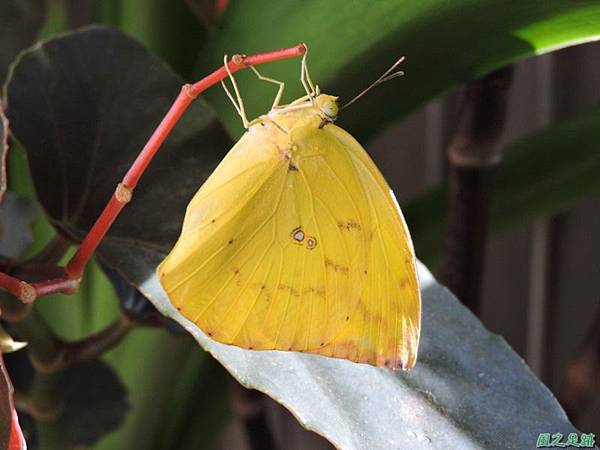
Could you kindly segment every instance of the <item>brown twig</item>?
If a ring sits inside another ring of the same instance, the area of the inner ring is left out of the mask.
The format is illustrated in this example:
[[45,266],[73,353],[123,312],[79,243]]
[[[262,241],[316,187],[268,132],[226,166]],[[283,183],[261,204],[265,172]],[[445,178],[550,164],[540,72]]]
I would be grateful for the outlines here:
[[600,306],[597,311],[584,340],[579,349],[575,357],[567,364],[563,381],[558,397],[560,402],[571,420],[576,421],[591,402],[594,396],[593,394],[600,389]]
[[448,148],[449,173],[448,226],[446,237],[446,258],[442,277],[445,283],[468,308],[477,313],[479,309],[486,240],[488,228],[488,209],[490,194],[494,180],[494,173],[502,158],[502,150],[498,142],[498,138],[503,130],[508,93],[513,73],[512,67],[506,67],[490,74],[482,79],[469,83],[466,89],[457,128]]
[[28,315],[15,314],[14,316],[4,315],[4,319],[9,321],[13,330],[18,334],[19,338],[27,342],[29,358],[36,371],[48,374],[56,373],[72,365],[95,359],[118,344],[135,325],[126,316],[122,315],[101,331],[77,341],[64,341],[58,338],[54,332],[37,310],[33,309]]
[[123,314],[117,319],[104,329],[97,333],[75,342],[63,342],[61,346],[61,365],[63,368],[68,366],[77,364],[95,359],[114,347],[131,331],[134,326]]
[[268,450],[276,448],[275,441],[268,424],[264,402],[264,394],[258,391],[245,388],[232,378],[231,383],[231,400],[232,410],[240,422],[245,433],[249,450]]

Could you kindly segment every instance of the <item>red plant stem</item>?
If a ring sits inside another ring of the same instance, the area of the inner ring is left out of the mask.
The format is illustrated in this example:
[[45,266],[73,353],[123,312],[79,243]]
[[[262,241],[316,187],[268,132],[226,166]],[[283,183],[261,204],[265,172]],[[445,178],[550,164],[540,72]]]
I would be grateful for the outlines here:
[[[67,276],[73,279],[77,279],[81,277],[87,263],[104,237],[122,209],[130,199],[133,190],[144,172],[164,141],[189,105],[199,94],[228,76],[226,68],[222,67],[193,85],[188,84],[184,85],[180,93],[169,110],[148,141],[128,171],[111,199],[65,268]],[[306,52],[306,48],[302,43],[293,47],[250,56],[234,56],[228,64],[229,70],[233,73],[252,65],[257,65],[282,59],[301,56]]]
[[22,295],[23,285],[22,281],[18,279],[4,273],[0,272],[0,286],[5,289],[17,298],[21,298]]
[[35,283],[31,283],[31,285],[36,291],[38,297],[52,294],[57,293],[71,294],[77,291],[79,287],[79,279],[59,278]]
[[[194,84],[186,84],[163,119],[158,126],[120,183],[99,217],[83,240],[79,248],[64,268],[65,277],[51,279],[30,284],[4,273],[0,272],[0,286],[25,303],[32,303],[37,297],[55,293],[71,294],[77,290],[86,265],[122,209],[131,199],[133,190],[149,164],[162,144],[191,102],[204,91],[229,76],[225,67],[221,67],[211,74]],[[233,73],[251,66],[304,55],[306,51],[305,44],[299,44],[293,47],[250,56],[234,55],[228,63],[229,72]]]

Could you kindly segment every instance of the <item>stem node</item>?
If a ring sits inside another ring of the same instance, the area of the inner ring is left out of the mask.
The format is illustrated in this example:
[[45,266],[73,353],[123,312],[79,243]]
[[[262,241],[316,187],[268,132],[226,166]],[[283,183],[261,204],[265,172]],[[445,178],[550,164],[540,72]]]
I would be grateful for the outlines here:
[[119,183],[115,191],[115,196],[118,202],[124,204],[126,204],[130,202],[132,198],[133,190],[122,183]]
[[31,285],[24,281],[19,282],[21,286],[21,290],[19,298],[22,302],[26,304],[30,304],[34,302],[38,296],[35,288]]

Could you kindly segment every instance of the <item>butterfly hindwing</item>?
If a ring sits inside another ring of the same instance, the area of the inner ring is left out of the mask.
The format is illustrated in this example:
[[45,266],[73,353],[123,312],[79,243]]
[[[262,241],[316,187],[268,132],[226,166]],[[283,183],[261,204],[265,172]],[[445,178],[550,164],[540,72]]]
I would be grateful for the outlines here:
[[327,128],[348,150],[366,193],[372,221],[367,279],[357,307],[348,324],[320,353],[391,368],[412,368],[416,362],[420,325],[420,297],[413,246],[404,219],[393,194],[380,172],[359,143],[341,128],[332,125]]

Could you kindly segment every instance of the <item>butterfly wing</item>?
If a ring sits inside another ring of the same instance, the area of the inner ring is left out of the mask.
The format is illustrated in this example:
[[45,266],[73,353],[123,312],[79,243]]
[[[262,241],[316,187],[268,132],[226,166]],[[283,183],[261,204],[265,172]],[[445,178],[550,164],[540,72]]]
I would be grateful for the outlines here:
[[365,192],[365,200],[368,204],[372,223],[368,263],[368,275],[357,307],[347,324],[336,337],[318,352],[325,355],[339,357],[380,366],[407,369],[412,368],[416,361],[420,330],[420,296],[413,245],[400,209],[393,194],[382,175],[360,144],[344,130],[334,125],[328,125],[325,129],[337,138],[348,151]]
[[172,302],[184,315],[215,340],[247,348],[310,351],[325,347],[343,329],[356,308],[365,284],[369,246],[370,212],[354,161],[341,142],[328,132],[315,133],[316,125],[297,127],[289,136],[268,122],[251,128],[233,148],[189,204],[180,238],[172,251],[158,268],[159,278]]

